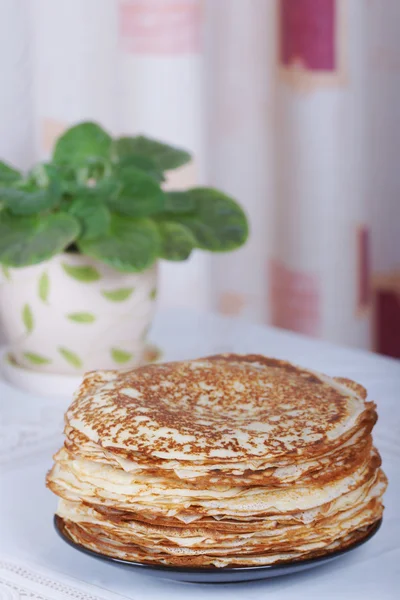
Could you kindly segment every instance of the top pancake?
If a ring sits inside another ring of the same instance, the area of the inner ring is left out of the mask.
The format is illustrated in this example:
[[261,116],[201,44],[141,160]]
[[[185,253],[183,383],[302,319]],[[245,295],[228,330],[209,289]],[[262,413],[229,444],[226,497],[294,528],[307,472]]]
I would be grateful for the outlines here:
[[136,457],[166,460],[216,462],[247,461],[255,458],[273,462],[289,457],[294,461],[324,454],[339,445],[357,430],[368,412],[363,388],[349,381],[337,380],[299,368],[286,362],[255,355],[224,354],[204,359],[147,366],[128,372],[106,371],[87,374],[66,416],[67,424],[104,448],[132,459]]

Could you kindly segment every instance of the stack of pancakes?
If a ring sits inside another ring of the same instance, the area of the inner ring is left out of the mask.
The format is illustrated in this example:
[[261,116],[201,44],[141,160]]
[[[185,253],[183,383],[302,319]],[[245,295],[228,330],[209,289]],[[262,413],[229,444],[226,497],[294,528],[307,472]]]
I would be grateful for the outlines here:
[[365,536],[382,515],[382,497],[387,484],[379,455],[372,442],[371,431],[376,421],[375,404],[367,401],[364,387],[347,379],[331,378],[296,367],[286,362],[255,355],[228,354],[199,360],[147,366],[128,372],[94,372],[87,374],[66,415],[65,445],[55,456],[55,463],[47,478],[47,486],[61,498],[57,513],[65,533],[77,543],[102,554],[134,561],[175,566],[248,566],[309,558],[347,547]]

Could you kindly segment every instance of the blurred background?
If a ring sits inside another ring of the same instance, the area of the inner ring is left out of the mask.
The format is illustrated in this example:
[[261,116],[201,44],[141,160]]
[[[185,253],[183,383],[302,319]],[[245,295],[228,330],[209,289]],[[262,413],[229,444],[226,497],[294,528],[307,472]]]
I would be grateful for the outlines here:
[[400,3],[396,0],[165,0],[0,0],[0,157],[23,169],[49,156],[54,140],[69,124],[94,119],[114,134],[143,133],[191,150],[195,161],[171,174],[168,186],[175,189],[200,184],[215,185],[238,199],[245,206],[251,222],[251,237],[245,247],[224,257],[195,253],[187,263],[162,265],[159,306],[212,310],[251,321],[271,324],[308,335],[400,357],[400,102]]

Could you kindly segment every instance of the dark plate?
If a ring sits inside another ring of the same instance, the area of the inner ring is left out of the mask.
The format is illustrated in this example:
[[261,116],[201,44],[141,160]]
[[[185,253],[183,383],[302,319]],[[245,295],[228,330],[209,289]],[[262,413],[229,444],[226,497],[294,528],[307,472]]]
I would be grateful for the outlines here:
[[295,573],[321,565],[325,564],[357,548],[374,536],[381,526],[382,520],[375,522],[368,530],[363,538],[344,549],[332,552],[315,558],[263,566],[226,568],[193,568],[158,566],[115,558],[92,551],[73,541],[65,530],[61,519],[55,515],[54,520],[55,529],[62,539],[74,548],[88,555],[126,569],[132,569],[140,573],[176,581],[198,583],[226,583],[250,581],[263,579]]

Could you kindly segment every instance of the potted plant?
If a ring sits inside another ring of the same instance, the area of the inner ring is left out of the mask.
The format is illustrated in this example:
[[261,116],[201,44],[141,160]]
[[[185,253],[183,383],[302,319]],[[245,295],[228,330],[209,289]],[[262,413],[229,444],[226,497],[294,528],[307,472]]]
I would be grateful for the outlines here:
[[244,243],[249,232],[245,213],[234,200],[216,189],[200,187],[183,191],[163,191],[164,172],[180,167],[191,160],[190,153],[142,136],[113,138],[96,123],[86,122],[70,128],[58,139],[50,162],[37,165],[25,175],[4,163],[0,163],[0,263],[2,267],[2,280],[0,290],[0,313],[13,358],[19,366],[51,373],[70,374],[97,368],[127,368],[142,362],[145,337],[153,316],[157,285],[157,264],[159,260],[182,261],[187,259],[195,248],[216,252],[233,250]]

